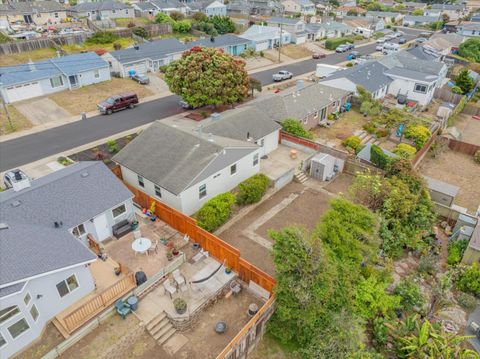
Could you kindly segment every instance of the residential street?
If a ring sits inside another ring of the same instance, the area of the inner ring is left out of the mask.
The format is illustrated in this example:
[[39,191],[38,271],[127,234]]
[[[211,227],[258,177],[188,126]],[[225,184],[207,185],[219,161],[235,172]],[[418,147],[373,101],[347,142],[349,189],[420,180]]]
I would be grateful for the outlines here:
[[[178,104],[179,96],[172,95],[152,101],[144,103],[134,110],[127,110],[116,113],[110,116],[97,116],[84,121],[79,121],[15,139],[0,143],[0,172],[11,168],[20,166],[60,152],[74,148],[151,122],[155,120],[165,118],[184,111]],[[307,60],[287,65],[281,65],[275,68],[255,73],[253,77],[258,79],[265,85],[272,83],[272,75],[282,68],[292,72],[296,76],[315,71],[315,64],[320,63],[334,64],[346,61],[347,52],[341,54],[332,54],[321,60]],[[375,53],[375,43],[355,49],[363,54]],[[402,28],[401,31],[405,32],[405,37],[409,40],[415,38],[419,31]]]

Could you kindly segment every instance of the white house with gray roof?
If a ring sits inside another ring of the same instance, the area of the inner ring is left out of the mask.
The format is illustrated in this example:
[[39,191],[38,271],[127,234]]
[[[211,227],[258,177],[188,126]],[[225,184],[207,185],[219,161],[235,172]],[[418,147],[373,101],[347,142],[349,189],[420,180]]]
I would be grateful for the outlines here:
[[300,19],[296,18],[278,17],[273,17],[267,20],[267,25],[273,27],[280,27],[291,34],[291,42],[295,44],[301,44],[306,42],[307,38],[306,25],[304,21]]
[[450,21],[458,20],[458,19],[463,17],[467,15],[468,11],[465,3],[461,3],[457,4],[431,4],[424,12],[424,16],[440,16],[444,14],[448,16]]
[[72,17],[81,18],[87,18],[91,20],[102,20],[120,18],[135,18],[135,12],[133,7],[121,2],[106,0],[107,1],[87,2],[78,4],[70,8],[68,12]]
[[289,44],[291,41],[291,35],[286,31],[282,29],[282,36],[280,39],[280,29],[277,27],[258,25],[253,25],[245,31],[241,36],[242,38],[247,39],[251,41],[251,46],[256,52],[263,51],[277,47],[280,43],[285,44]]
[[169,15],[174,11],[179,12],[185,14],[187,13],[188,7],[183,3],[179,1],[175,0],[152,0],[148,1],[137,2],[132,4],[133,8],[138,11],[144,16],[151,17],[155,17],[159,12]]
[[95,283],[88,265],[98,258],[86,245],[85,236],[90,233],[95,240],[101,241],[111,235],[112,226],[120,221],[133,217],[132,193],[123,185],[102,162],[80,162],[43,177],[31,181],[29,186],[19,191],[12,189],[0,193],[0,211],[1,215],[0,234],[0,358],[9,358],[27,346],[41,335],[46,324],[55,316],[94,290]]
[[326,21],[328,22],[316,23],[312,23],[306,24],[306,28],[307,34],[309,40],[313,41],[325,38],[331,38],[347,36],[353,33],[354,29],[346,24],[334,21]]
[[261,148],[252,141],[241,140],[215,135],[199,126],[196,130],[175,128],[158,121],[156,121],[131,142],[112,159],[121,166],[123,179],[128,183],[151,196],[188,215],[195,213],[205,202],[217,195],[231,190],[244,180],[259,172],[259,164],[261,152]]
[[280,3],[283,5],[285,13],[296,14],[300,14],[304,16],[312,15],[312,16],[316,14],[316,10],[315,5],[314,3],[308,0],[285,0]]
[[433,16],[417,15],[406,15],[403,19],[403,26],[422,26],[429,25],[440,20],[440,16],[438,15]]

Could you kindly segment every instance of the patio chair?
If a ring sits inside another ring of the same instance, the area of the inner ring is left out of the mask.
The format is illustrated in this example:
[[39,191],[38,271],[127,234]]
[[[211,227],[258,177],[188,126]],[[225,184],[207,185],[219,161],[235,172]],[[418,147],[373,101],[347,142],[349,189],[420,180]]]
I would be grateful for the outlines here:
[[177,269],[172,272],[172,273],[174,280],[177,284],[177,285],[181,287],[182,285],[186,284],[186,282],[184,276],[181,274],[179,269]]
[[131,308],[130,307],[127,303],[120,299],[116,302],[115,306],[117,313],[123,318],[121,319],[125,319],[128,313],[129,314],[131,312]]
[[134,239],[138,239],[142,237],[141,232],[140,230],[137,230],[133,232],[134,234]]
[[159,253],[157,252],[158,246],[158,240],[155,240],[152,244],[150,248],[149,248],[147,252],[152,252]]
[[166,292],[169,293],[170,297],[171,298],[173,297],[171,296],[177,292],[175,291],[177,291],[175,287],[171,285],[169,280],[168,279],[163,283],[163,287],[164,287]]

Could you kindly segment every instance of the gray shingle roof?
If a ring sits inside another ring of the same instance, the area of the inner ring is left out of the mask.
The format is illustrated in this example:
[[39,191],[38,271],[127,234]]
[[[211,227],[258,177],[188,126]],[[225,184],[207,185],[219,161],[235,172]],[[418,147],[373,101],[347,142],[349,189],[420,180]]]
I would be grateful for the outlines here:
[[[131,193],[102,162],[82,162],[32,181],[30,187],[17,192],[10,190],[0,193],[0,205],[1,221],[7,224],[10,228],[0,230],[0,252],[2,256],[0,263],[0,285],[16,282],[34,276],[70,266],[94,260],[96,256],[71,234],[68,230],[95,217],[132,197]],[[54,228],[54,222],[63,222],[60,228]]]
[[0,73],[2,86],[6,86],[28,82],[56,76],[63,74],[66,76],[77,74],[85,71],[102,68],[108,68],[109,64],[93,52],[71,55],[58,58],[53,58],[49,60],[36,62],[31,65],[27,64],[5,67],[0,67]]
[[367,16],[379,17],[383,18],[388,17],[390,18],[395,17],[395,18],[401,14],[397,12],[379,11],[367,11]]
[[25,282],[20,282],[16,284],[15,284],[2,288],[0,288],[0,298],[4,297],[8,295],[16,293],[22,290],[24,285],[25,285]]
[[231,46],[243,44],[248,44],[252,42],[247,39],[234,35],[229,34],[225,34],[214,37],[214,41],[211,41],[211,38],[206,38],[191,42],[185,44],[191,47],[196,46],[200,46],[218,48],[227,46]]
[[282,128],[278,123],[274,122],[266,113],[253,106],[246,106],[222,113],[220,119],[213,121],[205,126],[204,132],[220,136],[244,141],[248,139],[247,134],[255,141]]
[[205,134],[201,137],[195,134],[171,127],[156,120],[149,128],[145,130],[114,157],[114,161],[156,184],[177,195],[187,188],[199,182],[220,169],[226,167],[259,147],[250,143],[212,135],[210,142]]
[[180,53],[191,48],[176,39],[165,39],[141,44],[138,45],[138,50],[133,47],[110,52],[111,55],[123,64],[147,59],[156,60],[162,59],[171,54]]
[[465,5],[463,4],[431,4],[431,9],[442,10],[461,11],[465,9]]
[[35,1],[33,2],[13,2],[9,4],[2,4],[0,7],[0,14],[23,14],[44,13],[48,13],[62,11],[66,10],[65,6],[55,1]]
[[452,197],[456,197],[460,189],[459,187],[450,184],[433,178],[427,176],[423,176],[425,179],[427,183],[429,189],[437,192],[445,194]]
[[300,19],[296,18],[277,17],[273,17],[267,20],[268,24],[269,23],[281,24],[280,23],[288,25],[294,25],[301,21]]
[[439,59],[440,55],[437,51],[429,46],[416,46],[408,49],[406,51],[418,59],[428,61],[436,61]]
[[181,3],[180,1],[172,0],[152,0],[151,3],[152,3],[157,7],[160,9],[178,8],[178,9],[186,7],[186,5]]
[[418,23],[430,23],[438,21],[440,17],[438,16],[427,16],[417,15],[419,16],[411,15],[407,15],[404,17],[404,21]]
[[107,0],[108,1],[89,2],[81,3],[71,7],[70,11],[75,12],[97,11],[108,10],[118,10],[129,9],[132,7],[124,3],[115,1],[111,1]]
[[438,75],[444,67],[445,65],[441,62],[422,60],[409,53],[408,51],[401,51],[398,53],[387,56],[377,61],[384,66],[390,69],[397,67],[419,72],[428,75]]

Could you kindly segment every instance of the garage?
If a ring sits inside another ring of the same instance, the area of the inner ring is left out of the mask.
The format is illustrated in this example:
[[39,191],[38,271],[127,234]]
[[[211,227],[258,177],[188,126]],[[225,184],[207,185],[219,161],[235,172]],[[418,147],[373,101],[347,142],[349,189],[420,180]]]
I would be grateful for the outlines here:
[[133,64],[125,65],[124,68],[125,74],[123,75],[127,76],[129,75],[129,71],[134,70],[136,74],[146,74],[147,72],[147,68],[145,60],[144,62],[137,63]]
[[269,48],[269,40],[264,40],[256,42],[256,50],[257,52],[262,51],[268,50]]
[[6,93],[7,101],[11,103],[27,99],[34,97],[41,96],[43,93],[39,82],[34,82],[25,84],[18,85],[6,88],[5,93]]

